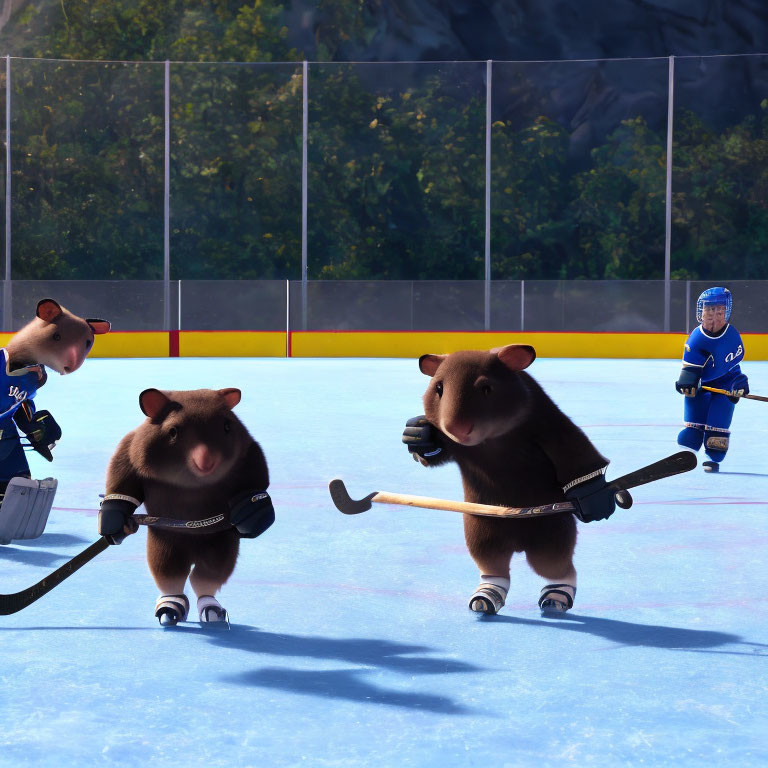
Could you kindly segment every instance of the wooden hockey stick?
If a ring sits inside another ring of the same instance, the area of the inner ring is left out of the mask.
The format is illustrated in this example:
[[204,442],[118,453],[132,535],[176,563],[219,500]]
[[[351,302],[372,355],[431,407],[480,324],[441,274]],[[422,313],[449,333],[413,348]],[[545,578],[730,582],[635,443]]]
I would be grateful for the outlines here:
[[726,395],[726,396],[743,398],[761,401],[768,402],[768,397],[750,394],[738,395],[737,393],[722,389],[702,385],[701,389],[711,392]]
[[[552,504],[521,508],[497,506],[417,496],[382,491],[372,493],[359,500],[352,499],[349,495],[343,481],[337,478],[329,482],[329,491],[335,506],[344,514],[358,514],[371,509],[373,503],[394,504],[495,517],[516,518],[542,516],[564,512],[575,512],[575,506],[570,502],[559,502]],[[616,504],[625,509],[631,507],[632,499],[626,490],[693,469],[697,464],[696,456],[691,451],[681,451],[665,458],[611,481],[607,485],[616,491]]]
[[329,491],[336,507],[344,514],[358,514],[371,509],[373,503],[394,504],[494,517],[524,517],[539,516],[564,512],[572,512],[576,509],[571,502],[560,502],[543,506],[519,508],[497,506],[388,492],[375,492],[359,500],[352,499],[349,495],[343,481],[337,478],[329,482]]

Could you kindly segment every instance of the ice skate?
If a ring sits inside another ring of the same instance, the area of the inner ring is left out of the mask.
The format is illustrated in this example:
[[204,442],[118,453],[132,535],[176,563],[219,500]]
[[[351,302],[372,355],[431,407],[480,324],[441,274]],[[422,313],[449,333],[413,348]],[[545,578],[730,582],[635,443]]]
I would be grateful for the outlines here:
[[475,612],[487,615],[495,615],[504,606],[507,593],[507,589],[502,586],[486,582],[482,582],[477,588],[469,601],[469,609]]
[[543,616],[550,615],[558,615],[563,614],[573,607],[574,600],[576,591],[576,587],[565,583],[549,584],[542,588],[538,604]]
[[229,618],[226,609],[217,601],[215,597],[208,595],[203,595],[198,598],[197,605],[199,616],[199,621],[203,624],[209,624],[220,623],[229,627]]
[[189,609],[189,600],[183,593],[178,595],[162,595],[157,599],[155,609],[155,616],[159,621],[162,626],[173,626],[182,621],[186,621]]

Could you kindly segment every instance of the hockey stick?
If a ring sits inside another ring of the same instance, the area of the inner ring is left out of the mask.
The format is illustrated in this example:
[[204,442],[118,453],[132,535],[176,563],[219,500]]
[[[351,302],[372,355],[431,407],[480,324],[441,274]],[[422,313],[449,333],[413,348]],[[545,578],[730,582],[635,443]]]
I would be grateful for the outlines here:
[[[358,514],[370,509],[373,503],[395,504],[493,517],[516,518],[541,516],[575,510],[574,504],[567,502],[560,502],[541,506],[517,508],[488,505],[387,492],[375,492],[357,501],[350,497],[342,480],[337,478],[329,482],[329,490],[335,506],[344,514]],[[696,456],[690,451],[682,451],[609,482],[608,486],[618,492],[694,469],[697,464]],[[630,508],[631,496],[627,505],[621,508]]]
[[702,385],[701,389],[711,392],[725,395],[731,397],[736,397],[768,402],[768,397],[750,394],[739,395],[734,392],[722,389]]
[[57,586],[76,571],[110,546],[106,538],[102,537],[54,571],[48,576],[32,586],[19,592],[8,594],[0,594],[0,615],[9,615],[20,611],[34,602]]

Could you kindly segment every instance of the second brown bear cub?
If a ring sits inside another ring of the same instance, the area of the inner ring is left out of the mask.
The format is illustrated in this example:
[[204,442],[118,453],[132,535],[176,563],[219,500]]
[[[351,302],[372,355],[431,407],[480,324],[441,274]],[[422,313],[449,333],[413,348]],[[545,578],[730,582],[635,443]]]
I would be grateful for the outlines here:
[[269,472],[262,449],[232,411],[242,398],[240,390],[232,388],[219,390],[165,391],[150,388],[140,393],[139,404],[147,419],[121,440],[108,466],[106,494],[99,513],[99,532],[115,545],[138,528],[133,512],[143,502],[149,515],[160,519],[148,520],[147,553],[149,568],[161,593],[154,610],[161,624],[172,625],[187,618],[190,603],[183,591],[188,577],[196,596],[200,621],[225,621],[228,615],[214,596],[234,571],[241,537],[255,538],[274,522],[274,511],[268,494]]
[[[523,371],[536,359],[533,346],[511,345],[488,351],[461,351],[446,355],[423,354],[418,363],[421,371],[432,378],[423,397],[425,415],[408,420],[402,441],[423,465],[434,466],[453,460],[460,468],[466,501],[493,505],[527,507],[572,500],[579,518],[587,522],[608,517],[615,509],[614,493],[603,478],[608,463],[586,436],[555,404],[533,378]],[[469,600],[470,610],[494,615],[504,604],[510,584],[510,562],[514,552],[524,552],[532,569],[550,582],[542,590],[538,604],[544,613],[562,613],[572,607],[576,591],[576,571],[572,562],[576,540],[576,521],[570,511],[537,518],[509,519],[464,515],[465,540],[480,573],[480,584]]]

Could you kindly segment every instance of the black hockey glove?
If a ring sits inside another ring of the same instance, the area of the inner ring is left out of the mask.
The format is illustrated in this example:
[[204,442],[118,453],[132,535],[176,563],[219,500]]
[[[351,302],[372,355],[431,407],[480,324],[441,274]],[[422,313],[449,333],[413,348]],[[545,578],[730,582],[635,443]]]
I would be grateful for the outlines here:
[[422,459],[424,464],[441,455],[443,449],[437,442],[437,431],[424,415],[408,419],[401,441],[406,444],[410,453],[416,458]]
[[742,373],[739,373],[732,383],[730,388],[737,396],[727,398],[734,403],[738,403],[740,397],[749,393],[748,379],[746,375]]
[[575,505],[574,513],[579,520],[586,523],[609,518],[614,513],[617,502],[622,508],[628,508],[633,503],[630,494],[625,490],[617,492],[613,487],[609,486],[602,473],[595,477],[580,483],[567,490],[565,494],[567,499]]
[[34,449],[50,462],[53,460],[52,451],[62,435],[61,429],[50,413],[46,410],[42,410],[32,413],[30,407],[25,403],[14,413],[14,420],[21,430],[26,436]]
[[120,544],[126,536],[138,530],[138,523],[132,514],[140,503],[131,497],[120,494],[107,494],[101,502],[98,519],[98,532],[107,539],[110,544]]
[[676,390],[680,393],[688,397],[695,397],[700,387],[701,370],[684,366],[675,385]]
[[242,538],[256,538],[267,530],[275,522],[275,514],[271,499],[266,491],[247,491],[233,498],[229,503],[230,511],[230,521]]

